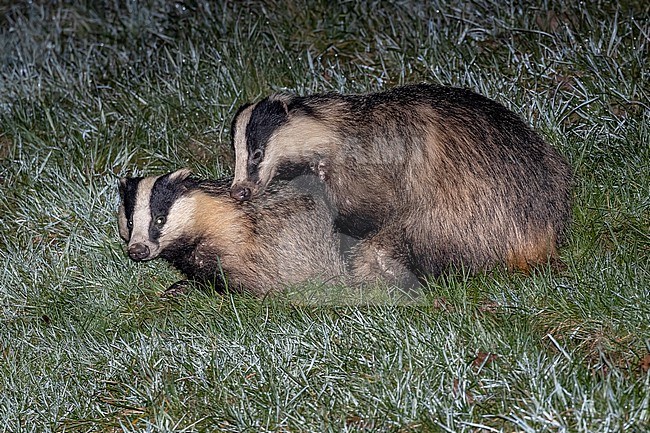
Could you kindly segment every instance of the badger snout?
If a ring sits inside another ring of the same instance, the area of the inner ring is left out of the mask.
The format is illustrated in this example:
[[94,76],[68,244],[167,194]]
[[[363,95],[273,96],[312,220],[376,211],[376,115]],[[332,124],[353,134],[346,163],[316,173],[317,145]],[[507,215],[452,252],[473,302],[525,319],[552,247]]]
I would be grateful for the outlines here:
[[142,261],[147,259],[150,255],[150,250],[148,246],[142,243],[136,243],[128,246],[128,253],[131,259],[135,261]]
[[232,198],[241,201],[245,201],[251,199],[252,192],[250,188],[246,186],[236,185],[231,188],[230,194]]

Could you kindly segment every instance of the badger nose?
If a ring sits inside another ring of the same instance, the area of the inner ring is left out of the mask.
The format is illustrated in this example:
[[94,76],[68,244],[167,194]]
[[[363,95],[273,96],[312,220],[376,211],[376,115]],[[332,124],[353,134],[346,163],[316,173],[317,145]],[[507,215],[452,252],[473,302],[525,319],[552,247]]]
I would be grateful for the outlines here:
[[150,251],[147,245],[141,243],[137,243],[132,245],[128,249],[128,253],[131,259],[137,261],[141,261],[146,259],[149,257]]
[[241,186],[235,186],[231,189],[230,193],[231,197],[239,201],[245,201],[251,198],[251,192],[250,188]]

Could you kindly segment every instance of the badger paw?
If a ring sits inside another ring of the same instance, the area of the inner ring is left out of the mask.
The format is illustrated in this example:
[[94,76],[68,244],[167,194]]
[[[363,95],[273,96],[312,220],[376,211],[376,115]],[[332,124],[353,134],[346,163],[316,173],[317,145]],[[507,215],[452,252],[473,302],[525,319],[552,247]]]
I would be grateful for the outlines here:
[[329,175],[329,165],[327,161],[326,160],[322,160],[318,162],[317,170],[318,176],[320,180],[324,182],[328,180],[330,176]]
[[318,176],[321,181],[325,181],[329,179],[330,175],[329,170],[330,169],[328,161],[320,159],[316,159],[311,161],[309,165],[311,171]]
[[189,280],[180,280],[168,287],[160,296],[163,299],[172,299],[189,293],[191,284]]

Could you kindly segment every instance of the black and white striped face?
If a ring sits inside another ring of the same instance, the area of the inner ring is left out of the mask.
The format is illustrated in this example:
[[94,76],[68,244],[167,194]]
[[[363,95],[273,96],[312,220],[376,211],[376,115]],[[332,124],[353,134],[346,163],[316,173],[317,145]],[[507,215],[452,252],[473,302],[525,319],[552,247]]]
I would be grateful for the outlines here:
[[240,108],[233,121],[231,132],[232,142],[235,152],[235,170],[231,196],[241,201],[247,200],[262,187],[263,189],[273,176],[274,172],[273,165],[273,155],[269,146],[275,133],[288,122],[288,114],[286,102],[278,98],[271,97],[253,105],[246,105]]
[[135,261],[151,260],[158,257],[168,245],[182,237],[186,230],[193,211],[193,199],[183,194],[188,190],[184,184],[190,172],[184,169],[168,174],[155,177],[146,177],[124,178],[120,180],[119,186],[120,202],[118,218],[118,223],[120,236],[128,243],[128,255]]

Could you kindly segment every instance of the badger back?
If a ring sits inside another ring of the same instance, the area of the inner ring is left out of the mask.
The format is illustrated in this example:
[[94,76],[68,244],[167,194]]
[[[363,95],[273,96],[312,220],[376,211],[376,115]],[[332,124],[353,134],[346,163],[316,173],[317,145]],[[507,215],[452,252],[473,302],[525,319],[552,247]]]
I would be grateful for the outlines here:
[[118,224],[120,236],[127,243],[129,256],[135,261],[150,260],[159,256],[166,247],[184,235],[187,229],[187,223],[194,211],[193,202],[188,194],[192,181],[188,178],[190,171],[184,169],[168,174],[155,177],[142,177],[124,178],[119,181],[120,204],[118,214]]

